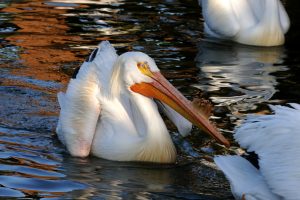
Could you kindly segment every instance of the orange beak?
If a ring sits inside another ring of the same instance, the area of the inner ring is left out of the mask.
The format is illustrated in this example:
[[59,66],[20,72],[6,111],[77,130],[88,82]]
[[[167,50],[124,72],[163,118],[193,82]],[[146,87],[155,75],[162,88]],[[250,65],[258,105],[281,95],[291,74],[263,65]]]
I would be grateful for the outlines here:
[[195,125],[206,132],[214,138],[220,143],[228,147],[231,145],[228,140],[209,122],[208,118],[203,115],[199,112],[194,109],[191,102],[186,99],[177,89],[168,82],[160,72],[153,72],[147,69],[143,69],[143,73],[153,79],[153,82],[149,83],[142,82],[142,83],[135,84],[130,87],[132,91],[143,95],[147,97],[154,98],[159,100],[165,103]]

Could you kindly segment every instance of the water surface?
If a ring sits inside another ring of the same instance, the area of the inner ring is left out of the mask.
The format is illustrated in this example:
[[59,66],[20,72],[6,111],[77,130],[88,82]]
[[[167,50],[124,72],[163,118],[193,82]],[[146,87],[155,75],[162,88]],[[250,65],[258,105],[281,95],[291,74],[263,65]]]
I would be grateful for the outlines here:
[[[0,103],[0,195],[8,197],[26,197],[30,199],[47,198],[115,199],[232,199],[228,183],[212,162],[196,157],[201,154],[212,155],[226,152],[223,148],[218,146],[209,138],[202,135],[197,129],[193,130],[193,135],[182,141],[175,140],[180,144],[177,164],[164,166],[150,164],[114,162],[92,157],[84,159],[71,157],[57,139],[55,133],[59,109],[56,97],[57,92],[64,90],[69,79],[74,70],[102,40],[109,40],[115,47],[119,54],[132,50],[145,52],[155,59],[165,76],[182,92],[189,98],[200,97],[209,98],[214,105],[214,120],[227,137],[232,138],[232,129],[249,113],[269,113],[268,104],[283,104],[291,102],[299,102],[299,45],[297,24],[298,2],[291,0],[285,3],[292,20],[292,27],[287,37],[286,45],[281,47],[264,48],[252,47],[212,40],[203,36],[201,12],[196,1],[163,0],[165,1],[145,0],[140,1],[124,0],[19,0],[15,1],[5,0],[0,2]],[[170,131],[176,131],[169,122]]]

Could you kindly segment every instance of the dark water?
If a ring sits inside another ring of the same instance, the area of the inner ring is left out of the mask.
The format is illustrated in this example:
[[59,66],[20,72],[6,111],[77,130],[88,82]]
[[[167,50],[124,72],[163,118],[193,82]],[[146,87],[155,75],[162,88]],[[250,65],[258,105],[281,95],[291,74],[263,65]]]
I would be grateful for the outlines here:
[[247,113],[268,113],[267,104],[283,104],[291,102],[299,102],[300,97],[299,86],[300,65],[298,48],[300,44],[297,17],[299,6],[297,1],[290,0],[285,3],[293,24],[287,38],[286,45],[281,47],[267,48],[250,47],[228,43],[222,43],[203,38],[201,13],[196,1],[163,0],[165,1],[99,0],[1,0],[0,5],[0,110],[0,196],[15,197],[27,197],[27,199],[51,198],[62,199],[66,198],[97,199],[232,199],[228,184],[220,172],[215,169],[213,163],[189,156],[204,152],[209,155],[225,151],[214,145],[210,138],[203,138],[197,129],[184,143],[187,147],[179,155],[178,164],[170,166],[159,166],[147,164],[113,162],[91,157],[86,159],[71,158],[55,137],[55,130],[59,108],[56,98],[56,93],[64,89],[73,71],[100,41],[109,40],[120,53],[130,50],[142,51],[154,58],[166,77],[189,98],[202,96],[211,100],[215,106],[214,119],[220,129],[230,138],[235,125],[239,124]]

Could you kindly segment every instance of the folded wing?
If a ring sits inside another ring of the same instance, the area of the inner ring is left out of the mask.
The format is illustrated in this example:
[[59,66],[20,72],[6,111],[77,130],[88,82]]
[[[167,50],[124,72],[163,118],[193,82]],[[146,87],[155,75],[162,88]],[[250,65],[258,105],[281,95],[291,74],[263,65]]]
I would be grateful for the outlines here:
[[58,137],[67,148],[71,155],[76,156],[84,157],[89,155],[91,146],[100,114],[101,106],[97,95],[101,95],[101,91],[105,91],[109,83],[109,77],[111,76],[113,65],[118,57],[114,49],[108,41],[105,41],[100,43],[97,49],[95,49],[88,59],[81,66],[76,76],[70,80],[66,93],[60,92],[58,95],[58,100],[61,107],[58,125],[56,130]]
[[231,0],[202,0],[201,4],[202,6],[202,13],[204,17],[205,21],[205,27],[209,29],[209,32],[215,33],[220,35],[223,37],[229,37],[227,38],[233,37],[237,34],[240,29],[240,27],[235,15],[235,14],[231,5]]

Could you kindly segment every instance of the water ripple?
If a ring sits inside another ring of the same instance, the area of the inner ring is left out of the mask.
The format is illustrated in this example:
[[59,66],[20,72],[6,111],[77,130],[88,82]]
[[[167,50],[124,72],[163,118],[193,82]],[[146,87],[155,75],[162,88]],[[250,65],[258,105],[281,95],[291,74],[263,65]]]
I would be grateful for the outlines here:
[[185,141],[192,143],[179,150],[179,162],[175,165],[169,166],[129,163],[118,163],[96,158],[72,158],[56,138],[55,130],[59,108],[55,93],[64,88],[74,70],[101,40],[110,40],[120,54],[126,51],[142,51],[154,58],[165,76],[189,98],[205,95],[210,98],[219,110],[220,117],[214,116],[219,126],[229,133],[239,115],[251,112],[263,112],[266,108],[258,105],[274,102],[276,98],[287,99],[286,95],[277,95],[289,93],[289,99],[299,99],[298,85],[299,53],[288,48],[288,53],[293,52],[294,57],[287,57],[286,47],[272,48],[255,48],[203,40],[202,18],[197,1],[165,0],[161,1],[147,0],[135,1],[129,0],[28,0],[17,1],[5,0],[0,2],[0,79],[0,175],[0,196],[9,198],[13,197],[55,199],[218,199],[232,199],[229,186],[223,175],[214,168],[210,162],[190,158],[184,151],[196,156],[202,151],[213,156],[215,149],[208,145],[212,141],[201,136],[198,131]]
[[282,63],[286,55],[283,47],[273,47],[269,48],[257,47],[249,47],[237,44],[212,42],[203,40],[198,44],[199,52],[196,58],[197,65],[201,71],[199,75],[200,80],[199,84],[195,84],[194,86],[202,90],[212,93],[211,99],[220,106],[226,106],[230,108],[232,112],[253,110],[257,108],[255,104],[269,101],[276,92],[276,87],[278,83],[273,73],[288,70],[287,66]]

